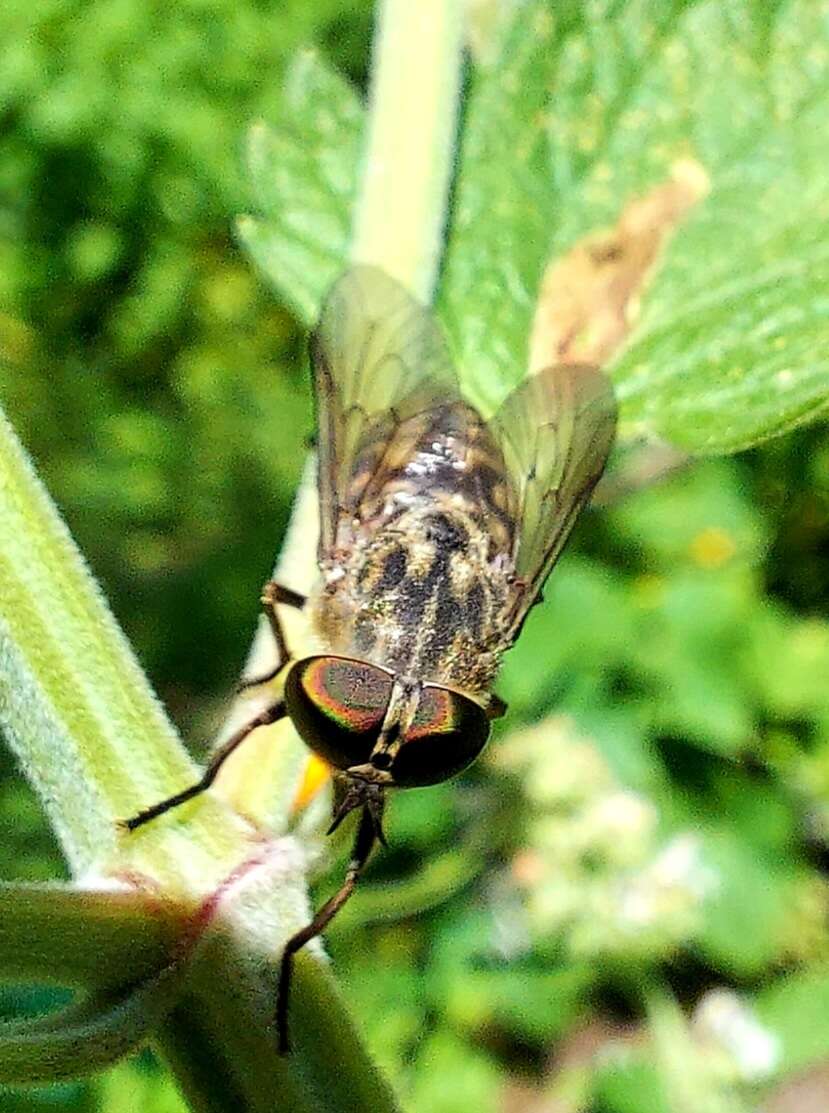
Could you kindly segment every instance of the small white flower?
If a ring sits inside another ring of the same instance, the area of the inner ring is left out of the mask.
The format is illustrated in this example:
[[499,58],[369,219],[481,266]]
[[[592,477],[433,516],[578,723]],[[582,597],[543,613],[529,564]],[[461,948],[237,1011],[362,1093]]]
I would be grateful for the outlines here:
[[719,874],[704,862],[700,840],[693,833],[684,833],[675,837],[668,842],[649,868],[649,873],[654,883],[664,888],[682,887],[701,900],[718,886]]
[[619,790],[600,795],[584,812],[583,825],[593,848],[600,849],[610,863],[628,864],[640,859],[647,849],[649,840],[657,823],[657,812],[653,804],[637,793],[627,790]]
[[780,1039],[761,1024],[749,1006],[735,992],[723,988],[710,991],[701,998],[694,1012],[693,1023],[697,1035],[707,1043],[717,1045],[731,1060],[741,1079],[747,1082],[755,1082],[766,1078],[774,1072],[781,1059]]

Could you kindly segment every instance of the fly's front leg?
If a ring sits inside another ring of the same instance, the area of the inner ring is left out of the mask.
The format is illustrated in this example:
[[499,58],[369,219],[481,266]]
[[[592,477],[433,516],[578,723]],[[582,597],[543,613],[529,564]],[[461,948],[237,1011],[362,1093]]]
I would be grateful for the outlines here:
[[274,679],[288,662],[293,658],[288,648],[277,607],[281,604],[300,610],[305,606],[306,597],[273,581],[269,581],[263,588],[261,601],[275,640],[278,660],[274,668],[265,674],[244,680],[239,685],[237,691],[241,692],[261,685]]
[[211,786],[224,762],[256,728],[276,722],[286,715],[285,705],[280,700],[262,711],[232,735],[220,748],[216,750],[200,780],[182,791],[148,808],[144,809],[120,824],[128,830],[132,831],[172,809],[202,793]]
[[376,841],[382,813],[382,800],[371,808],[367,803],[360,816],[352,855],[342,886],[320,909],[310,923],[287,940],[281,960],[276,1001],[276,1022],[279,1050],[282,1055],[290,1052],[288,1024],[289,995],[292,977],[294,955],[312,939],[321,934],[352,894],[355,888]]
[[[276,722],[286,715],[285,704],[280,700],[267,706],[235,733],[214,753],[203,775],[199,781],[178,793],[142,811],[120,824],[128,830],[132,831],[198,795],[211,786],[224,762],[255,728]],[[301,610],[307,600],[301,595],[270,580],[265,586],[262,593],[262,603],[273,633],[279,658],[277,666],[266,675],[243,681],[240,690],[258,686],[274,678],[292,658],[288,649],[277,608],[280,603]]]

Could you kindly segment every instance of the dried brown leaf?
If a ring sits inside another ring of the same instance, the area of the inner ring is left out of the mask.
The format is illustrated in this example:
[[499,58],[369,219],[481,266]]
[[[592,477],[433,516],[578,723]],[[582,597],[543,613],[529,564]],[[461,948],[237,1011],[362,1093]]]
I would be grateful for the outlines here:
[[530,342],[530,372],[534,372],[555,363],[606,365],[622,346],[637,315],[640,296],[666,243],[694,207],[708,192],[709,180],[701,164],[689,158],[673,165],[669,179],[653,188],[648,194],[628,202],[614,228],[587,236],[562,257],[549,263],[542,281]]

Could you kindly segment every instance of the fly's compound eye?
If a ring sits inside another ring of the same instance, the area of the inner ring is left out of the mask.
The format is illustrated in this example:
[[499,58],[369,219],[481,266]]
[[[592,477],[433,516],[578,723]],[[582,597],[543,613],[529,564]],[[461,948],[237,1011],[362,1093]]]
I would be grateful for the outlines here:
[[489,720],[485,710],[469,697],[442,687],[424,686],[415,716],[397,753],[391,770],[395,784],[401,787],[418,787],[439,783],[462,771],[479,755],[489,736]]
[[367,762],[378,736],[391,696],[392,678],[379,668],[361,661],[345,658],[318,656],[299,661],[291,669],[286,680],[285,701],[289,715],[299,734],[310,748],[330,764],[341,769]]

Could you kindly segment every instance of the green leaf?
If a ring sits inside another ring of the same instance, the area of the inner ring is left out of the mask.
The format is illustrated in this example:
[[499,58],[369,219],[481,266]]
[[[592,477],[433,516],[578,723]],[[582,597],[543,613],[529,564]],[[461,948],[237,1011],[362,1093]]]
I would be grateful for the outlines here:
[[558,27],[551,3],[537,1],[517,7],[515,17],[503,29],[491,57],[474,74],[462,136],[460,157],[441,295],[444,318],[458,358],[462,380],[479,402],[490,408],[523,376],[537,288],[549,251],[556,201],[552,188],[544,121],[555,64]]
[[756,633],[751,644],[749,662],[765,706],[774,714],[783,719],[808,718],[829,712],[829,622],[819,616],[797,619],[769,599],[758,611],[755,620]]
[[792,0],[769,7],[755,0],[658,5],[636,0],[623,6],[605,2],[590,6],[584,28],[562,51],[550,121],[554,180],[559,201],[555,245],[560,251],[591,230],[614,221],[625,202],[665,179],[677,159],[696,159],[710,179],[712,191],[671,244],[615,376],[626,431],[660,435],[686,449],[708,452],[735,451],[813,419],[829,410],[829,364],[827,360],[829,256],[824,230],[829,199],[823,128],[829,93],[829,32],[826,3]]
[[829,251],[823,234],[829,202],[823,128],[829,91],[829,33],[826,4],[792,0],[769,7],[756,0],[619,4],[608,0],[563,12],[548,0],[518,5],[489,62],[478,69],[470,94],[442,298],[467,383],[486,408],[497,402],[522,373],[542,266],[591,234],[615,224],[628,203],[670,179],[679,163],[710,184],[710,193],[691,213],[670,243],[614,374],[620,400],[623,437],[658,436],[695,452],[733,452],[829,412],[829,317],[825,292],[829,281]]
[[545,969],[540,966],[526,966],[519,963],[509,969],[466,969],[463,978],[452,983],[444,1006],[449,1020],[474,1031],[491,1024],[519,1039],[545,1046],[574,1026],[585,1011],[585,999],[594,977],[593,971],[586,965]]
[[675,475],[666,483],[646,488],[603,513],[615,545],[623,544],[634,551],[649,573],[671,574],[688,567],[716,573],[733,565],[755,565],[763,558],[768,542],[769,526],[757,506],[747,497],[744,474],[729,460],[708,460]]
[[703,854],[706,864],[718,872],[718,885],[705,903],[703,924],[697,938],[698,944],[706,958],[718,968],[741,977],[756,976],[778,961],[784,946],[795,894],[795,876],[793,863],[778,853],[776,862],[764,856],[731,832],[723,830],[704,834],[703,839]]
[[0,1025],[0,1083],[37,1084],[77,1078],[100,1071],[132,1051],[145,1041],[172,1007],[179,992],[182,978],[180,969],[167,969],[146,983],[119,995],[95,995],[56,1014],[27,1021],[12,1021]]
[[829,969],[824,965],[819,965],[781,979],[760,993],[754,1001],[758,1018],[780,1038],[782,1046],[781,1070],[788,1073],[802,1070],[815,1063],[823,1062],[829,1054]]
[[18,885],[0,883],[0,978],[5,980],[36,981],[111,990],[129,983],[135,985],[162,967],[168,960],[173,945],[188,919],[188,913],[167,902],[161,907],[157,898],[133,889],[82,889],[60,884]]
[[587,670],[606,670],[608,661],[622,655],[633,640],[635,615],[631,613],[628,596],[622,584],[597,565],[578,557],[568,557],[545,585],[545,603],[531,612],[517,647],[507,655],[498,689],[514,711],[522,712],[537,706],[540,697],[571,678],[576,669],[582,677]]
[[610,1052],[598,1062],[595,1086],[598,1108],[607,1113],[641,1113],[644,1108],[651,1113],[677,1113],[669,1103],[660,1075],[656,1067],[640,1049],[625,1049]]
[[735,755],[750,744],[754,729],[754,707],[741,677],[734,668],[735,657],[744,647],[744,631],[740,623],[746,618],[746,593],[739,576],[727,575],[711,578],[701,571],[680,571],[665,584],[659,608],[640,617],[639,634],[632,656],[653,687],[653,697],[645,700],[643,709],[654,732],[687,738],[702,747],[723,754]]
[[499,1096],[502,1080],[496,1064],[485,1052],[461,1040],[451,1031],[441,1030],[430,1036],[418,1049],[420,1065],[414,1076],[409,1105],[412,1110],[427,1110],[431,1113],[457,1113],[461,1110],[474,1109],[479,1113],[496,1113],[500,1107]]
[[276,119],[254,125],[248,139],[248,166],[259,209],[258,215],[239,218],[239,236],[269,283],[307,325],[315,322],[323,294],[344,267],[349,243],[352,210],[356,197],[363,109],[354,91],[313,52],[308,51],[298,56],[288,73]]
[[[640,0],[621,6],[605,1],[563,18],[548,0],[531,0],[505,22],[492,52],[473,75],[459,161],[440,302],[466,387],[483,409],[492,409],[524,372],[536,298],[544,265],[586,236],[615,223],[629,202],[668,180],[681,162],[710,183],[710,192],[678,230],[642,300],[642,312],[613,371],[621,404],[622,437],[658,436],[690,451],[734,452],[829,412],[829,363],[823,355],[829,330],[824,291],[829,280],[829,255],[822,233],[829,193],[824,174],[821,126],[829,85],[825,5],[789,0],[769,15],[756,1],[653,4]],[[275,129],[257,125],[250,137],[250,166],[262,215],[240,221],[240,236],[270,281],[307,324],[314,320],[321,295],[345,262],[358,166],[362,111],[352,90],[308,53],[293,66]]]

